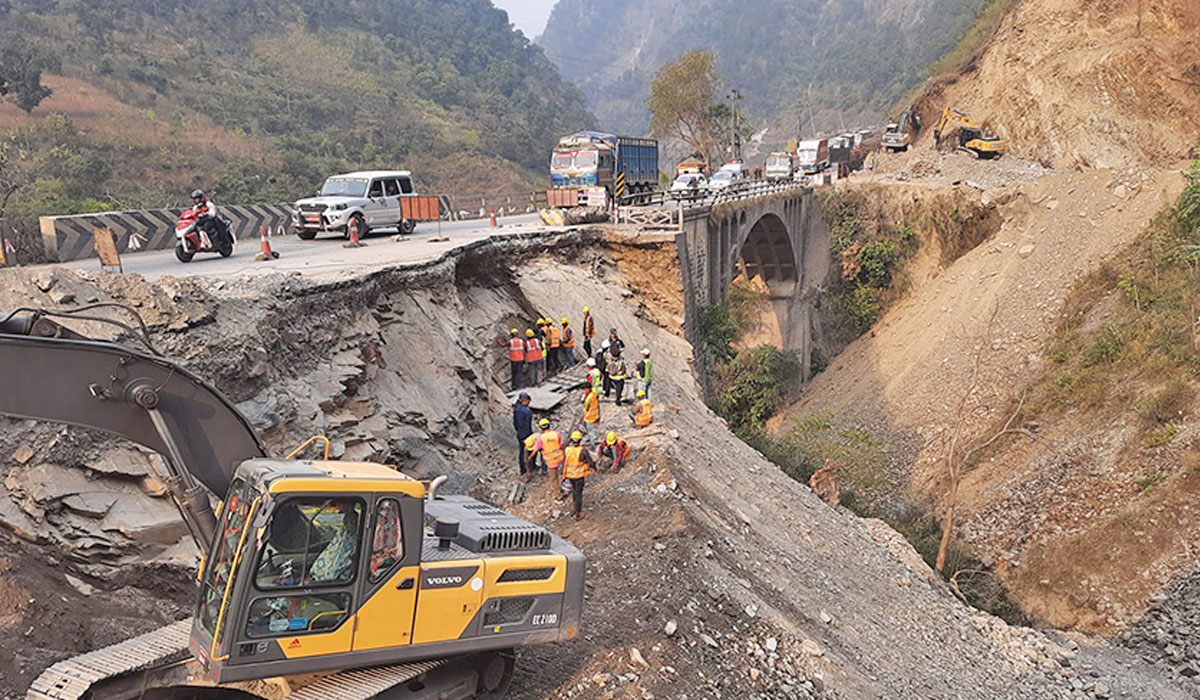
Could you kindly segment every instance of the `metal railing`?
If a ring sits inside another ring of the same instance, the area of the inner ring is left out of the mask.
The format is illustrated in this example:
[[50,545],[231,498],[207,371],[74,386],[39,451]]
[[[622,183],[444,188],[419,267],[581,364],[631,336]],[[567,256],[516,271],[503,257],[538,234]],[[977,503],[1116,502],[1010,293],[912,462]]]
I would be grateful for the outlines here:
[[718,191],[696,190],[670,192],[662,191],[639,195],[647,204],[622,206],[618,213],[618,223],[636,225],[649,228],[661,228],[680,229],[690,212],[701,212],[723,203],[748,199],[791,191],[800,191],[809,187],[808,182],[758,180],[736,182]]

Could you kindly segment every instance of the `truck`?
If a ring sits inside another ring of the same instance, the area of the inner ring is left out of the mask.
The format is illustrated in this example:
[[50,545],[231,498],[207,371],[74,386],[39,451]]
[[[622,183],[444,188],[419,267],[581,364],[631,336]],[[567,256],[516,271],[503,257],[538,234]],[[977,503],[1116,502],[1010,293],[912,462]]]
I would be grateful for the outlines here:
[[[238,698],[271,700],[404,698],[408,700],[499,700],[512,680],[516,648],[574,639],[582,622],[585,558],[573,545],[540,527],[470,497],[438,492],[446,476],[419,482],[386,465],[330,460],[328,439],[318,435],[286,455],[272,456],[248,419],[214,387],[157,352],[146,332],[129,331],[143,349],[83,336],[56,320],[76,316],[71,310],[18,309],[0,319],[0,416],[89,428],[129,440],[162,455],[162,483],[201,552],[192,617],[50,666],[35,680],[26,697],[36,700],[129,700],[133,698]],[[325,455],[314,459],[296,458],[313,441],[325,441]],[[134,309],[123,307],[145,329]]]
[[654,191],[658,184],[658,167],[659,145],[656,139],[622,136],[593,131],[581,131],[560,139],[553,151],[550,161],[550,176],[552,189],[579,188],[583,197],[582,188],[603,187],[610,201],[624,202]]
[[770,153],[765,162],[764,175],[766,180],[791,180],[795,174],[796,168],[796,158],[794,153],[786,151],[779,151]]
[[797,148],[797,159],[801,170],[807,174],[814,174],[822,172],[828,169],[830,164],[829,143],[828,139],[811,139],[800,142]]

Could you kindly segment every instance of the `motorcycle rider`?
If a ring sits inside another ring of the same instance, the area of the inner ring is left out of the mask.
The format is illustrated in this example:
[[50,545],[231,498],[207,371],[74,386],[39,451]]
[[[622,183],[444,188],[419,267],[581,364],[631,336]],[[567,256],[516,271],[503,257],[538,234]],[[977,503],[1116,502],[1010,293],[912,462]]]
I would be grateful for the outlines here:
[[191,194],[197,219],[197,226],[202,236],[202,244],[208,247],[214,247],[210,239],[215,236],[230,236],[223,223],[217,216],[217,207],[205,194],[202,190],[196,189]]

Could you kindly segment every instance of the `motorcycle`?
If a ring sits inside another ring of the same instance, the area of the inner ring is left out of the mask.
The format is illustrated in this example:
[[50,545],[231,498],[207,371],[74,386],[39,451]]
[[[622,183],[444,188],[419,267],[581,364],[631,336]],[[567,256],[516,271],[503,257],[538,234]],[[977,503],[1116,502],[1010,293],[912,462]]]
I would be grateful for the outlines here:
[[194,209],[187,209],[182,212],[176,226],[175,234],[177,239],[175,250],[176,257],[182,262],[186,263],[191,261],[197,252],[214,252],[228,258],[234,252],[234,241],[231,231],[231,223],[227,218],[216,221],[217,233],[211,234],[201,225]]

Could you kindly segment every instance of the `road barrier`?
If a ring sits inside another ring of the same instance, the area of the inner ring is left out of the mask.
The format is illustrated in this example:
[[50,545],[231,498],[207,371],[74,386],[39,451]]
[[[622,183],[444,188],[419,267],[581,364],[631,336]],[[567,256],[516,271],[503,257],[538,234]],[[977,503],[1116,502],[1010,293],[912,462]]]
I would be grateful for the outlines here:
[[[175,247],[175,224],[183,209],[162,209],[154,210],[111,212],[66,216],[41,217],[39,223],[46,255],[50,261],[63,262],[96,257],[94,234],[95,229],[106,229],[112,232],[118,251],[122,254],[147,250],[163,250]],[[232,232],[237,239],[256,239],[264,225],[273,235],[285,232],[290,224],[291,204],[262,204],[258,205],[218,205],[218,214],[232,221]]]

